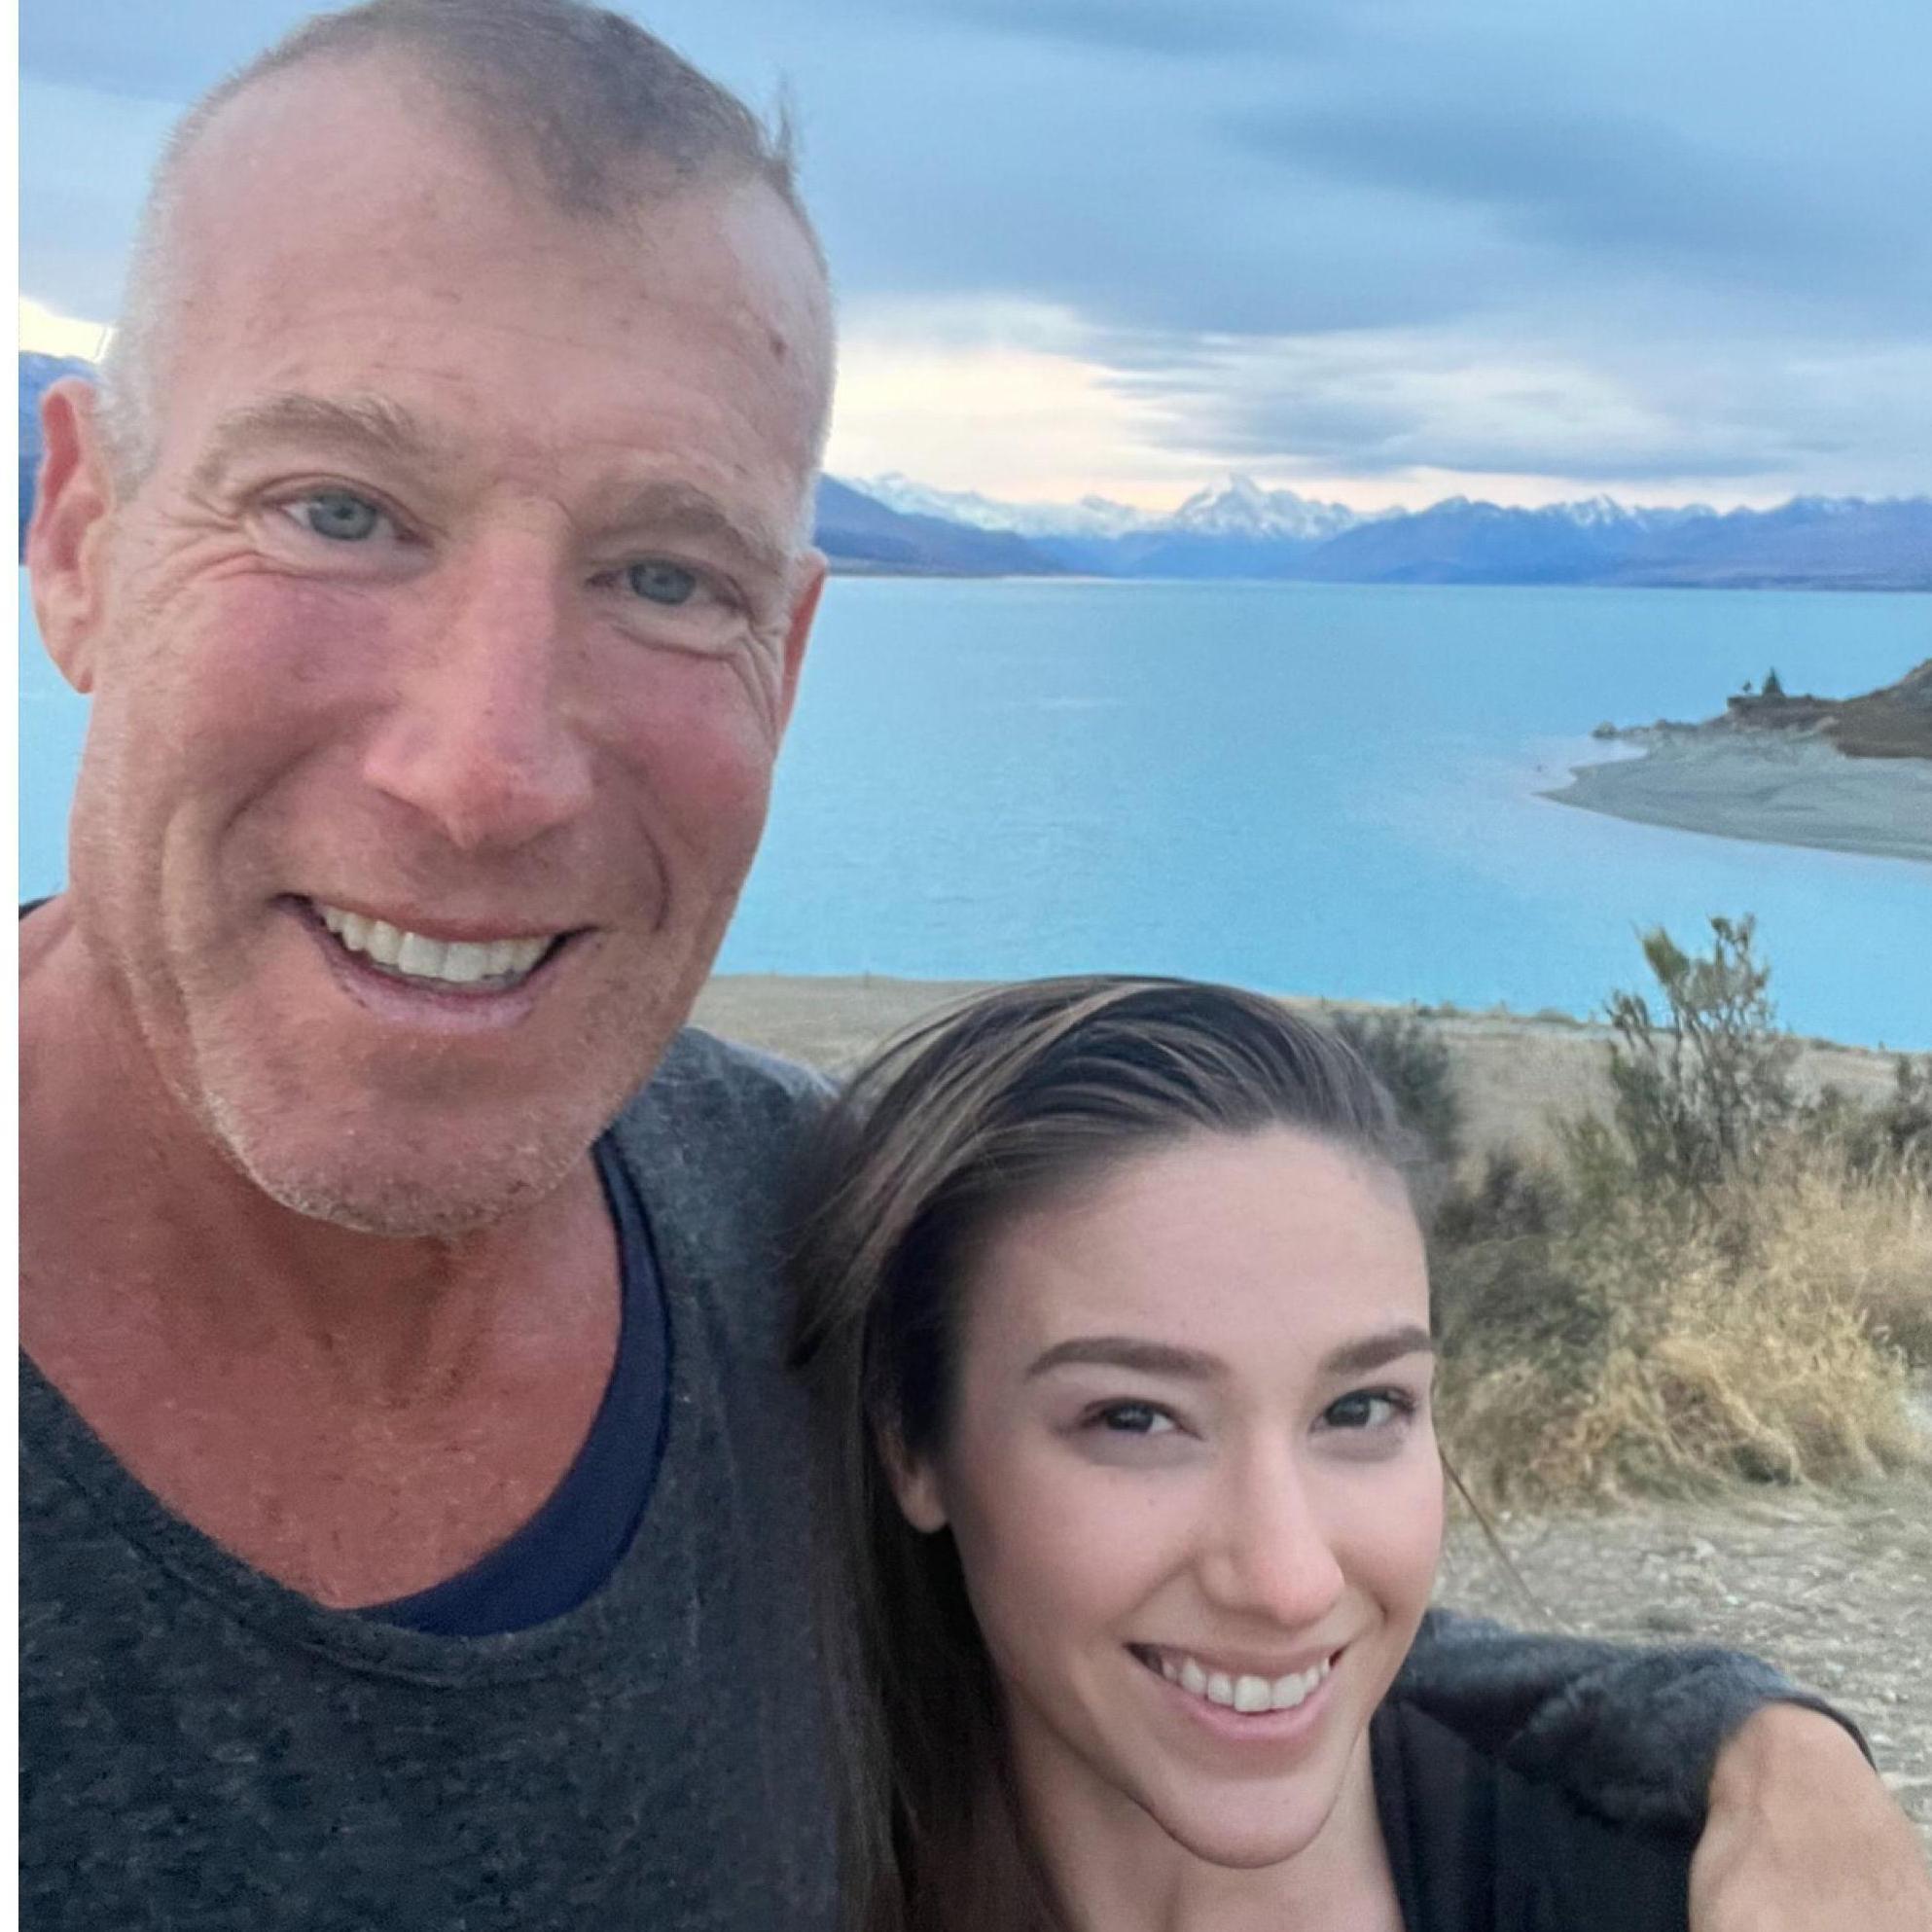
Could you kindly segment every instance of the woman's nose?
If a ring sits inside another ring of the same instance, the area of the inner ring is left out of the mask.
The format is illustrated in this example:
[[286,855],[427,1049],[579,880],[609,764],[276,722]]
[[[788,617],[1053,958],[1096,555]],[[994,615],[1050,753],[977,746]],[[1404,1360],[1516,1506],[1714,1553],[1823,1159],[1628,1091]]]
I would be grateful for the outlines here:
[[1209,1531],[1203,1542],[1199,1566],[1204,1593],[1220,1608],[1291,1630],[1318,1626],[1334,1610],[1346,1587],[1333,1527],[1290,1451],[1275,1449],[1254,1451],[1222,1486]]

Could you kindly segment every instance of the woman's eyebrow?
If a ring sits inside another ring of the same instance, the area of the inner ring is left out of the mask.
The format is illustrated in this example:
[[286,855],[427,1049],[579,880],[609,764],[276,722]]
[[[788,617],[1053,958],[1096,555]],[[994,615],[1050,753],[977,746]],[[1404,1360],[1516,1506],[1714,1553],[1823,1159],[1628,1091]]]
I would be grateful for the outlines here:
[[1213,1355],[1180,1346],[1132,1337],[1102,1336],[1073,1338],[1053,1345],[1036,1358],[1026,1371],[1027,1379],[1067,1364],[1111,1367],[1194,1380],[1212,1380],[1226,1376],[1225,1365]]
[[[1148,1341],[1139,1335],[1074,1335],[1038,1354],[1026,1372],[1027,1379],[1072,1364],[1089,1368],[1132,1368],[1147,1376],[1178,1376],[1182,1381],[1217,1381],[1228,1372],[1220,1357],[1164,1341]],[[1323,1355],[1317,1367],[1323,1376],[1361,1376],[1411,1354],[1435,1354],[1436,1342],[1427,1328],[1408,1322],[1346,1342]]]
[[[1067,1365],[1110,1367],[1199,1381],[1224,1378],[1227,1370],[1219,1358],[1202,1351],[1139,1338],[1118,1336],[1076,1337],[1050,1346],[1025,1370],[1027,1379]],[[1317,1369],[1324,1377],[1365,1374],[1413,1353],[1434,1354],[1436,1344],[1426,1330],[1416,1324],[1406,1324],[1342,1344],[1323,1357]]]
[[1409,1323],[1340,1345],[1323,1358],[1319,1366],[1321,1375],[1338,1377],[1367,1373],[1413,1353],[1434,1354],[1436,1342],[1426,1330]]

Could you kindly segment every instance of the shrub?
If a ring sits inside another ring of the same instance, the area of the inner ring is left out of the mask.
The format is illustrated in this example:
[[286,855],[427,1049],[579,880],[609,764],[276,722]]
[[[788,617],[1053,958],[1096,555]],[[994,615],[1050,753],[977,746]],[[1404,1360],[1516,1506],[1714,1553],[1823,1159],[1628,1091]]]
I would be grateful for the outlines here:
[[1328,1027],[1361,1055],[1388,1090],[1405,1123],[1424,1139],[1433,1161],[1447,1173],[1452,1171],[1461,1158],[1464,1113],[1455,1086],[1450,1049],[1417,1014],[1405,1012],[1378,1011],[1370,1013],[1342,1012],[1325,1015]]
[[1794,1095],[1791,1044],[1776,1034],[1751,920],[1713,920],[1709,956],[1685,955],[1660,928],[1642,941],[1665,1009],[1658,1019],[1639,993],[1613,994],[1612,1109],[1561,1123],[1555,1165],[1492,1156],[1480,1178],[1451,1197],[1436,1223],[1433,1261],[1443,1355],[1439,1402],[1445,1440],[1471,1487],[1496,1501],[1543,1502],[1696,1488],[1723,1481],[1831,1482],[1924,1462],[1927,1450],[1906,1409],[1909,1362],[1932,1365],[1932,1064],[1901,1059],[1894,1094],[1876,1109],[1831,1093],[1805,1105]]
[[1843,1147],[1848,1163],[1859,1171],[1879,1172],[1896,1167],[1932,1187],[1932,1056],[1898,1055],[1895,1061],[1893,1091],[1876,1106],[1863,1106],[1830,1087],[1806,1110],[1807,1132]]
[[[1835,1482],[1922,1462],[1924,1449],[1903,1405],[1909,1379],[1901,1343],[1914,1321],[1932,1318],[1932,1203],[1917,1188],[1823,1173],[1813,1152],[1798,1146],[1757,1175],[1725,1184],[1721,1218],[1698,1218],[1680,1195],[1627,1195],[1575,1221],[1562,1234],[1487,1241],[1450,1256],[1448,1268],[1457,1317],[1444,1339],[1443,1431],[1466,1481],[1495,1501],[1541,1501],[1693,1490],[1725,1480]],[[1749,1230],[1749,1253],[1739,1259],[1738,1230]]]
[[1661,926],[1642,936],[1642,949],[1665,1003],[1665,1018],[1656,1020],[1642,993],[1615,991],[1606,1009],[1617,1037],[1610,1058],[1614,1123],[1641,1182],[1706,1189],[1749,1161],[1797,1109],[1790,1077],[1797,1046],[1775,1029],[1775,1011],[1767,993],[1771,970],[1753,954],[1754,920],[1713,917],[1710,955],[1686,954]]

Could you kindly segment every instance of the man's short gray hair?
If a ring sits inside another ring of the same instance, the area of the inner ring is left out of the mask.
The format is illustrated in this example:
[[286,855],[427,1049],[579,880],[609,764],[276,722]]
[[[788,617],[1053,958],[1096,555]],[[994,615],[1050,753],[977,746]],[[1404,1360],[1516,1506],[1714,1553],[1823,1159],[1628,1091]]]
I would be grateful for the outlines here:
[[211,90],[181,120],[159,162],[137,232],[119,326],[103,367],[100,398],[109,448],[124,479],[137,482],[154,460],[161,345],[170,325],[173,230],[184,168],[204,130],[227,103],[259,82],[303,64],[393,52],[417,59],[451,106],[478,130],[480,152],[523,159],[559,211],[586,218],[611,218],[639,194],[639,164],[662,171],[671,185],[756,180],[769,186],[794,214],[823,267],[822,252],[798,192],[793,124],[782,107],[770,125],[637,23],[582,0],[365,0],[365,4],[313,17]]

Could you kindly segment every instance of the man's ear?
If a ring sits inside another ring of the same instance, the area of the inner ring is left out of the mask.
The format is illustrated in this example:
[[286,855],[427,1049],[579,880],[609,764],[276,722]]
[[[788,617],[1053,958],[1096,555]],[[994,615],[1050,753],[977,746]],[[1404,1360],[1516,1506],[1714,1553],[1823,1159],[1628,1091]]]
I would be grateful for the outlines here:
[[899,1508],[912,1527],[930,1534],[946,1526],[948,1520],[935,1465],[931,1458],[912,1458],[893,1430],[881,1429],[877,1437],[879,1455]]
[[63,377],[45,392],[41,402],[43,448],[33,515],[24,546],[37,622],[50,656],[76,692],[90,693],[95,675],[95,648],[105,590],[105,554],[115,501],[112,474],[98,419],[98,401],[93,385],[80,377]]
[[828,573],[828,560],[822,553],[812,548],[800,556],[796,568],[798,572],[785,642],[782,673],[780,730],[789,724],[808,639]]

